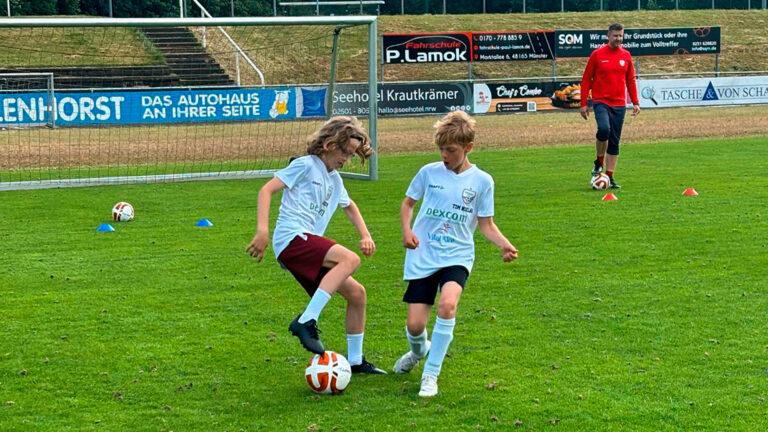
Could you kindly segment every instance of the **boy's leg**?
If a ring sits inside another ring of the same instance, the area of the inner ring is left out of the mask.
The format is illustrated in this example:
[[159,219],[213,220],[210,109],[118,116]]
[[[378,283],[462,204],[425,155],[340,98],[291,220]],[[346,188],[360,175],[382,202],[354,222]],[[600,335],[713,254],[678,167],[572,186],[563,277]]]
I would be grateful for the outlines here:
[[[318,334],[317,323],[320,314],[329,301],[332,295],[341,285],[359,266],[360,258],[354,253],[344,247],[324,238],[316,236],[308,237],[308,244],[298,243],[297,248],[289,251],[284,258],[283,253],[280,257],[290,262],[288,268],[311,296],[310,300],[304,311],[291,322],[289,329],[291,333],[299,338],[304,348],[314,353],[320,354],[324,352],[324,348]],[[322,264],[321,269],[316,273],[317,279],[313,283],[309,278],[310,270],[312,262]],[[325,251],[321,258],[317,256],[317,251]]]
[[344,282],[358,267],[360,263],[360,259],[358,255],[341,245],[335,244],[326,253],[323,263],[323,267],[328,269],[319,281],[318,287],[304,312],[298,320],[299,323],[303,323],[313,319],[318,320],[320,314],[330,299],[332,294],[338,290]]
[[320,281],[319,288],[331,294],[337,291],[358,268],[361,261],[359,256],[355,253],[343,246],[336,244],[328,250],[324,259],[323,267],[331,268]]
[[367,296],[364,286],[350,276],[342,284],[337,291],[347,301],[346,314],[346,328],[348,349],[347,354],[347,358],[352,368],[352,373],[386,374],[386,372],[376,367],[365,359],[363,352],[364,331],[365,327]]
[[406,329],[406,336],[409,344],[410,350],[399,358],[393,367],[393,371],[397,373],[406,373],[411,371],[428,352],[430,348],[426,326],[431,311],[432,305],[419,303],[410,303],[408,306],[408,311]]
[[393,371],[397,373],[406,373],[411,371],[426,354],[429,350],[430,343],[427,337],[426,326],[438,291],[439,279],[445,270],[442,269],[425,278],[409,280],[407,288],[403,296],[403,301],[408,305],[406,327],[406,334],[410,350],[401,356],[394,365]]
[[346,330],[348,334],[356,334],[364,332],[366,317],[366,313],[367,295],[364,286],[357,281],[353,277],[349,277],[337,291],[347,301],[346,312]]
[[423,358],[427,353],[429,349],[429,342],[426,327],[431,311],[433,305],[415,303],[408,305],[408,312],[406,330],[406,335],[412,352],[419,358]]
[[442,365],[448,349],[453,338],[453,331],[455,324],[456,311],[463,288],[457,283],[452,281],[444,284],[441,289],[440,301],[438,308],[438,316],[432,334],[432,340],[431,347],[424,368],[422,376],[422,387],[419,395],[425,397],[430,397],[437,394],[437,378],[440,373]]

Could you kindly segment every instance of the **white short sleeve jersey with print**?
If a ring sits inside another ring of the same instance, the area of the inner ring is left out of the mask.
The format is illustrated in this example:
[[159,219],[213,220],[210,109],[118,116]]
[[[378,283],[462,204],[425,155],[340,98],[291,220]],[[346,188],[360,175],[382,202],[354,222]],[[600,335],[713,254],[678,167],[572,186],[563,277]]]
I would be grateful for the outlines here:
[[329,172],[321,159],[314,155],[308,155],[296,159],[286,167],[273,174],[287,186],[283,192],[276,225],[273,235],[273,247],[276,258],[297,235],[306,238],[305,233],[323,235],[337,207],[347,207],[350,203],[350,199],[339,174],[336,170]]
[[491,176],[474,165],[458,175],[450,170],[440,161],[423,166],[413,179],[406,193],[407,196],[415,200],[423,200],[413,226],[413,231],[419,240],[419,246],[415,249],[407,249],[406,254],[404,272],[404,280],[411,280],[424,278],[445,267],[456,265],[464,266],[471,272],[475,257],[473,235],[478,223],[478,217],[492,217],[494,213],[494,183]]

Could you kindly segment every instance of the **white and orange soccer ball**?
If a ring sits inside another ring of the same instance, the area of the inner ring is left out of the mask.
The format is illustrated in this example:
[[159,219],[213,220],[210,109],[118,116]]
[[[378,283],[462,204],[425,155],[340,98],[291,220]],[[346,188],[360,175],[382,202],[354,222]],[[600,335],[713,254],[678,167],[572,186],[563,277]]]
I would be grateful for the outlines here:
[[333,351],[327,351],[321,355],[315,354],[309,361],[305,373],[307,383],[311,390],[317,393],[324,394],[338,394],[344,391],[348,385],[351,379],[351,366],[345,357]]
[[593,190],[607,190],[610,186],[610,179],[608,175],[604,173],[600,173],[592,177],[590,184]]
[[112,217],[115,222],[126,222],[131,220],[134,218],[135,214],[133,206],[129,203],[125,202],[119,202],[114,205],[112,212]]

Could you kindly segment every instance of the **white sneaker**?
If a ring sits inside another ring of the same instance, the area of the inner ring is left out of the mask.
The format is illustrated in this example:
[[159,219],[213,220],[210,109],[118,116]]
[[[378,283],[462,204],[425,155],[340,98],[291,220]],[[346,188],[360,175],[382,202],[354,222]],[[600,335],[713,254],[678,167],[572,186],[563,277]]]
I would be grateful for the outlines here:
[[[396,361],[396,362],[392,370],[396,373],[401,374],[410,372],[419,362],[423,357],[419,357],[414,353],[412,351],[408,351]],[[431,342],[427,340],[426,345],[427,354],[431,346]]]
[[421,386],[419,396],[424,397],[431,397],[436,396],[438,392],[437,377],[429,375],[423,375],[421,382]]

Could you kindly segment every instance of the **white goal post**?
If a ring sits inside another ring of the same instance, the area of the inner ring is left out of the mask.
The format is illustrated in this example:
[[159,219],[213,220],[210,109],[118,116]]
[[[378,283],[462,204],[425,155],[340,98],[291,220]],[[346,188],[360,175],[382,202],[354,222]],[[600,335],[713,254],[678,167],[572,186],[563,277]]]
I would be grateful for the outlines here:
[[[338,80],[349,84],[352,70],[367,71],[366,80],[355,82],[367,89],[364,105],[356,112],[370,134],[373,148],[377,151],[377,21],[375,16],[340,16],[330,17],[105,19],[101,18],[41,18],[0,20],[0,36],[5,42],[0,58],[0,190],[13,190],[152,182],[267,177],[286,165],[290,157],[306,154],[306,139],[333,113],[333,89]],[[342,176],[377,180],[378,162],[376,152],[366,163],[347,163]],[[240,69],[234,69],[245,53],[265,75],[240,76]],[[237,46],[228,41],[216,41],[215,28],[225,28]]]

